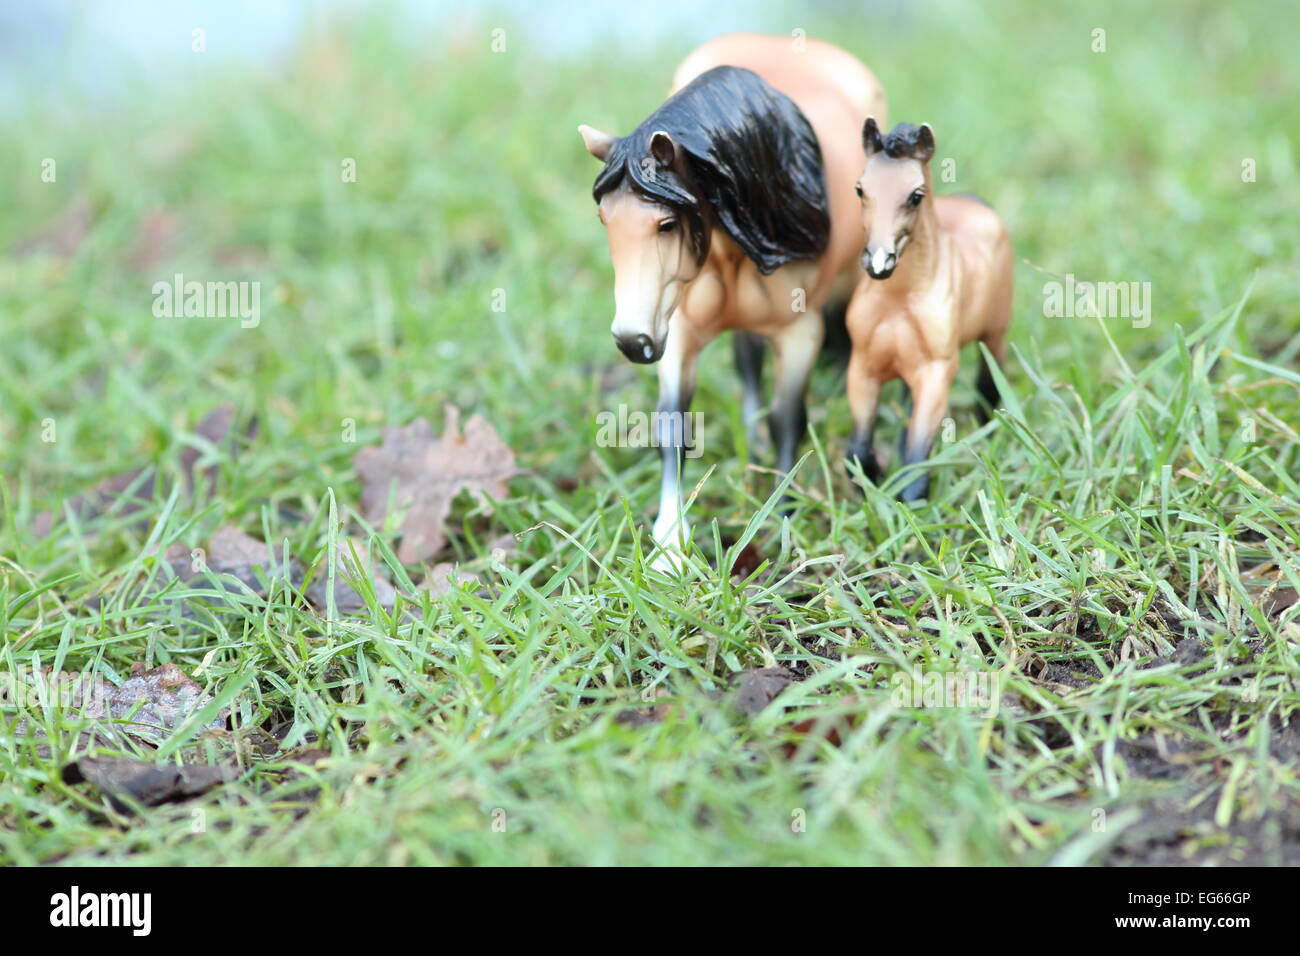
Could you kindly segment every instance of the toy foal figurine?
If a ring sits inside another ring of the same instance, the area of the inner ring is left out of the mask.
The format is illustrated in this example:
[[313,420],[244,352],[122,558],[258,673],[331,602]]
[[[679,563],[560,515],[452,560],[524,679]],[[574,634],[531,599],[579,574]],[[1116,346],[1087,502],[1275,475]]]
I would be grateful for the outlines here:
[[744,409],[750,426],[763,403],[760,396],[763,338],[772,344],[776,360],[775,392],[769,419],[779,470],[789,470],[806,427],[804,388],[824,335],[821,311],[834,292],[846,297],[858,275],[854,261],[862,243],[861,221],[847,185],[862,162],[856,132],[866,114],[884,109],[884,95],[874,76],[849,53],[815,40],[736,33],[710,41],[688,57],[674,74],[673,95],[626,137],[618,138],[583,125],[579,129],[589,152],[605,164],[592,189],[607,233],[614,272],[615,314],[611,329],[619,349],[633,362],[659,362],[660,393],[656,423],[663,464],[659,514],[654,527],[659,569],[672,568],[688,532],[682,513],[681,465],[685,438],[681,424],[692,401],[698,352],[722,331],[735,330],[736,361],[745,388]]
[[[1005,335],[1011,319],[1012,268],[1010,239],[997,214],[979,200],[960,196],[932,197],[929,162],[936,146],[931,126],[900,123],[884,138],[873,116],[866,119],[862,141],[869,160],[857,182],[866,240],[862,263],[867,273],[855,290],[845,319],[853,343],[848,373],[848,396],[854,426],[848,455],[874,483],[881,477],[872,442],[880,388],[884,382],[901,376],[912,394],[912,414],[903,442],[904,466],[926,460],[948,406],[949,389],[958,369],[961,346],[981,340],[1001,366],[1005,352]],[[977,388],[991,409],[999,395],[988,366],[983,365]],[[929,474],[921,474],[903,489],[901,496],[906,502],[928,496]]]

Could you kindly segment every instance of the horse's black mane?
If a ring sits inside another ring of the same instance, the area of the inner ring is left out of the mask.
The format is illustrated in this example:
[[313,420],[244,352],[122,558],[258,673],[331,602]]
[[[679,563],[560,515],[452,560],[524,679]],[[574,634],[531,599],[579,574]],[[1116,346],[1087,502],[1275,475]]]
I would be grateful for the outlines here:
[[905,158],[910,157],[916,152],[919,145],[920,128],[912,124],[900,121],[883,139],[883,150],[890,158]]
[[[629,135],[614,142],[592,189],[596,201],[629,178],[631,188],[644,197],[670,207],[681,215],[700,263],[708,253],[707,203],[722,225],[764,275],[792,260],[817,258],[828,244],[830,224],[820,147],[810,124],[794,102],[749,70],[724,65],[705,72],[667,100]],[[664,130],[686,157],[682,172],[656,164],[649,144],[654,132]]]

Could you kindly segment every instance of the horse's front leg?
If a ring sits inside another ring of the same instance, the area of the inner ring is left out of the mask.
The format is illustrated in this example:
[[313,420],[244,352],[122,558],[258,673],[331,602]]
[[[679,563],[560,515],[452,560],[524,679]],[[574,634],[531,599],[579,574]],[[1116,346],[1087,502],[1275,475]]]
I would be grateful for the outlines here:
[[[926,362],[914,370],[907,380],[912,396],[913,405],[905,441],[903,466],[923,463],[928,457],[947,410],[950,387],[956,373],[957,363],[955,356],[952,360],[934,360]],[[927,471],[909,482],[899,495],[903,501],[910,502],[928,497],[931,477]]]
[[658,365],[660,391],[654,425],[656,443],[661,454],[662,468],[659,510],[653,529],[653,537],[660,550],[652,565],[659,570],[670,571],[680,567],[679,559],[689,540],[689,528],[685,519],[683,501],[682,472],[689,441],[700,441],[688,424],[689,411],[695,387],[696,362],[701,344],[682,314],[676,311],[671,319],[664,353]]
[[776,450],[776,467],[783,475],[793,467],[807,424],[805,396],[810,373],[820,350],[825,331],[821,313],[816,310],[809,310],[771,337],[776,362],[774,394],[769,423]]

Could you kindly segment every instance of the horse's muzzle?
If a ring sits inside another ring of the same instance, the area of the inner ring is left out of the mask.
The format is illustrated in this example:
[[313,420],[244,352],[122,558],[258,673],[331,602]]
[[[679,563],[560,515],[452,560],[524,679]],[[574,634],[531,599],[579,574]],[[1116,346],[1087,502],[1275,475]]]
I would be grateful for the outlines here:
[[662,356],[664,348],[664,343],[656,343],[646,334],[636,334],[627,336],[615,336],[616,343],[621,352],[630,360],[639,364],[650,364],[659,360]]

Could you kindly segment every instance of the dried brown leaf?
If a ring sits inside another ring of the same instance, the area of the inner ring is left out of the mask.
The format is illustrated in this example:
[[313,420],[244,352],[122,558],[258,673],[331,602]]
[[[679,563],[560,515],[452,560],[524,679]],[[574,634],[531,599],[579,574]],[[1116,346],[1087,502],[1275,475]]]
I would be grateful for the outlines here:
[[421,590],[426,590],[434,597],[440,597],[449,593],[452,587],[467,583],[477,583],[481,580],[473,573],[460,571],[457,566],[449,562],[441,562],[433,566],[419,586]]
[[360,449],[353,463],[363,486],[362,513],[372,523],[382,522],[391,507],[406,511],[401,528],[402,539],[397,554],[403,563],[414,563],[435,555],[446,544],[445,524],[454,498],[462,491],[468,491],[481,501],[487,496],[498,500],[507,496],[507,479],[517,472],[514,452],[502,441],[496,431],[479,414],[471,417],[461,432],[458,409],[448,405],[443,436],[435,436],[428,422],[421,418],[404,427],[386,429],[381,445]]
[[186,799],[201,794],[223,782],[235,779],[238,769],[228,765],[193,764],[160,766],[136,760],[101,757],[84,757],[64,767],[62,775],[65,784],[88,782],[106,795],[118,812],[130,812],[133,803],[148,807]]
[[[340,543],[340,554],[334,582],[335,610],[342,614],[355,614],[365,610],[366,606],[364,599],[350,581],[365,578],[372,582],[377,603],[389,611],[396,605],[397,592],[389,579],[381,569],[376,558],[371,556],[365,543],[349,539],[352,547],[346,541]],[[305,593],[309,600],[321,611],[328,611],[328,565],[323,557],[315,570]],[[358,566],[352,555],[353,547],[362,564]]]
[[743,713],[751,716],[757,714],[770,704],[793,680],[793,675],[785,668],[780,666],[750,670],[742,673],[734,678],[736,704]]
[[[143,664],[137,662],[132,668],[132,676],[120,686],[110,691],[102,700],[94,698],[87,704],[83,717],[128,721],[117,728],[133,736],[154,741],[162,739],[182,724],[190,715],[210,702],[212,698],[175,664],[169,662],[146,672]],[[204,726],[209,730],[224,730],[230,708],[222,708],[214,719]]]

